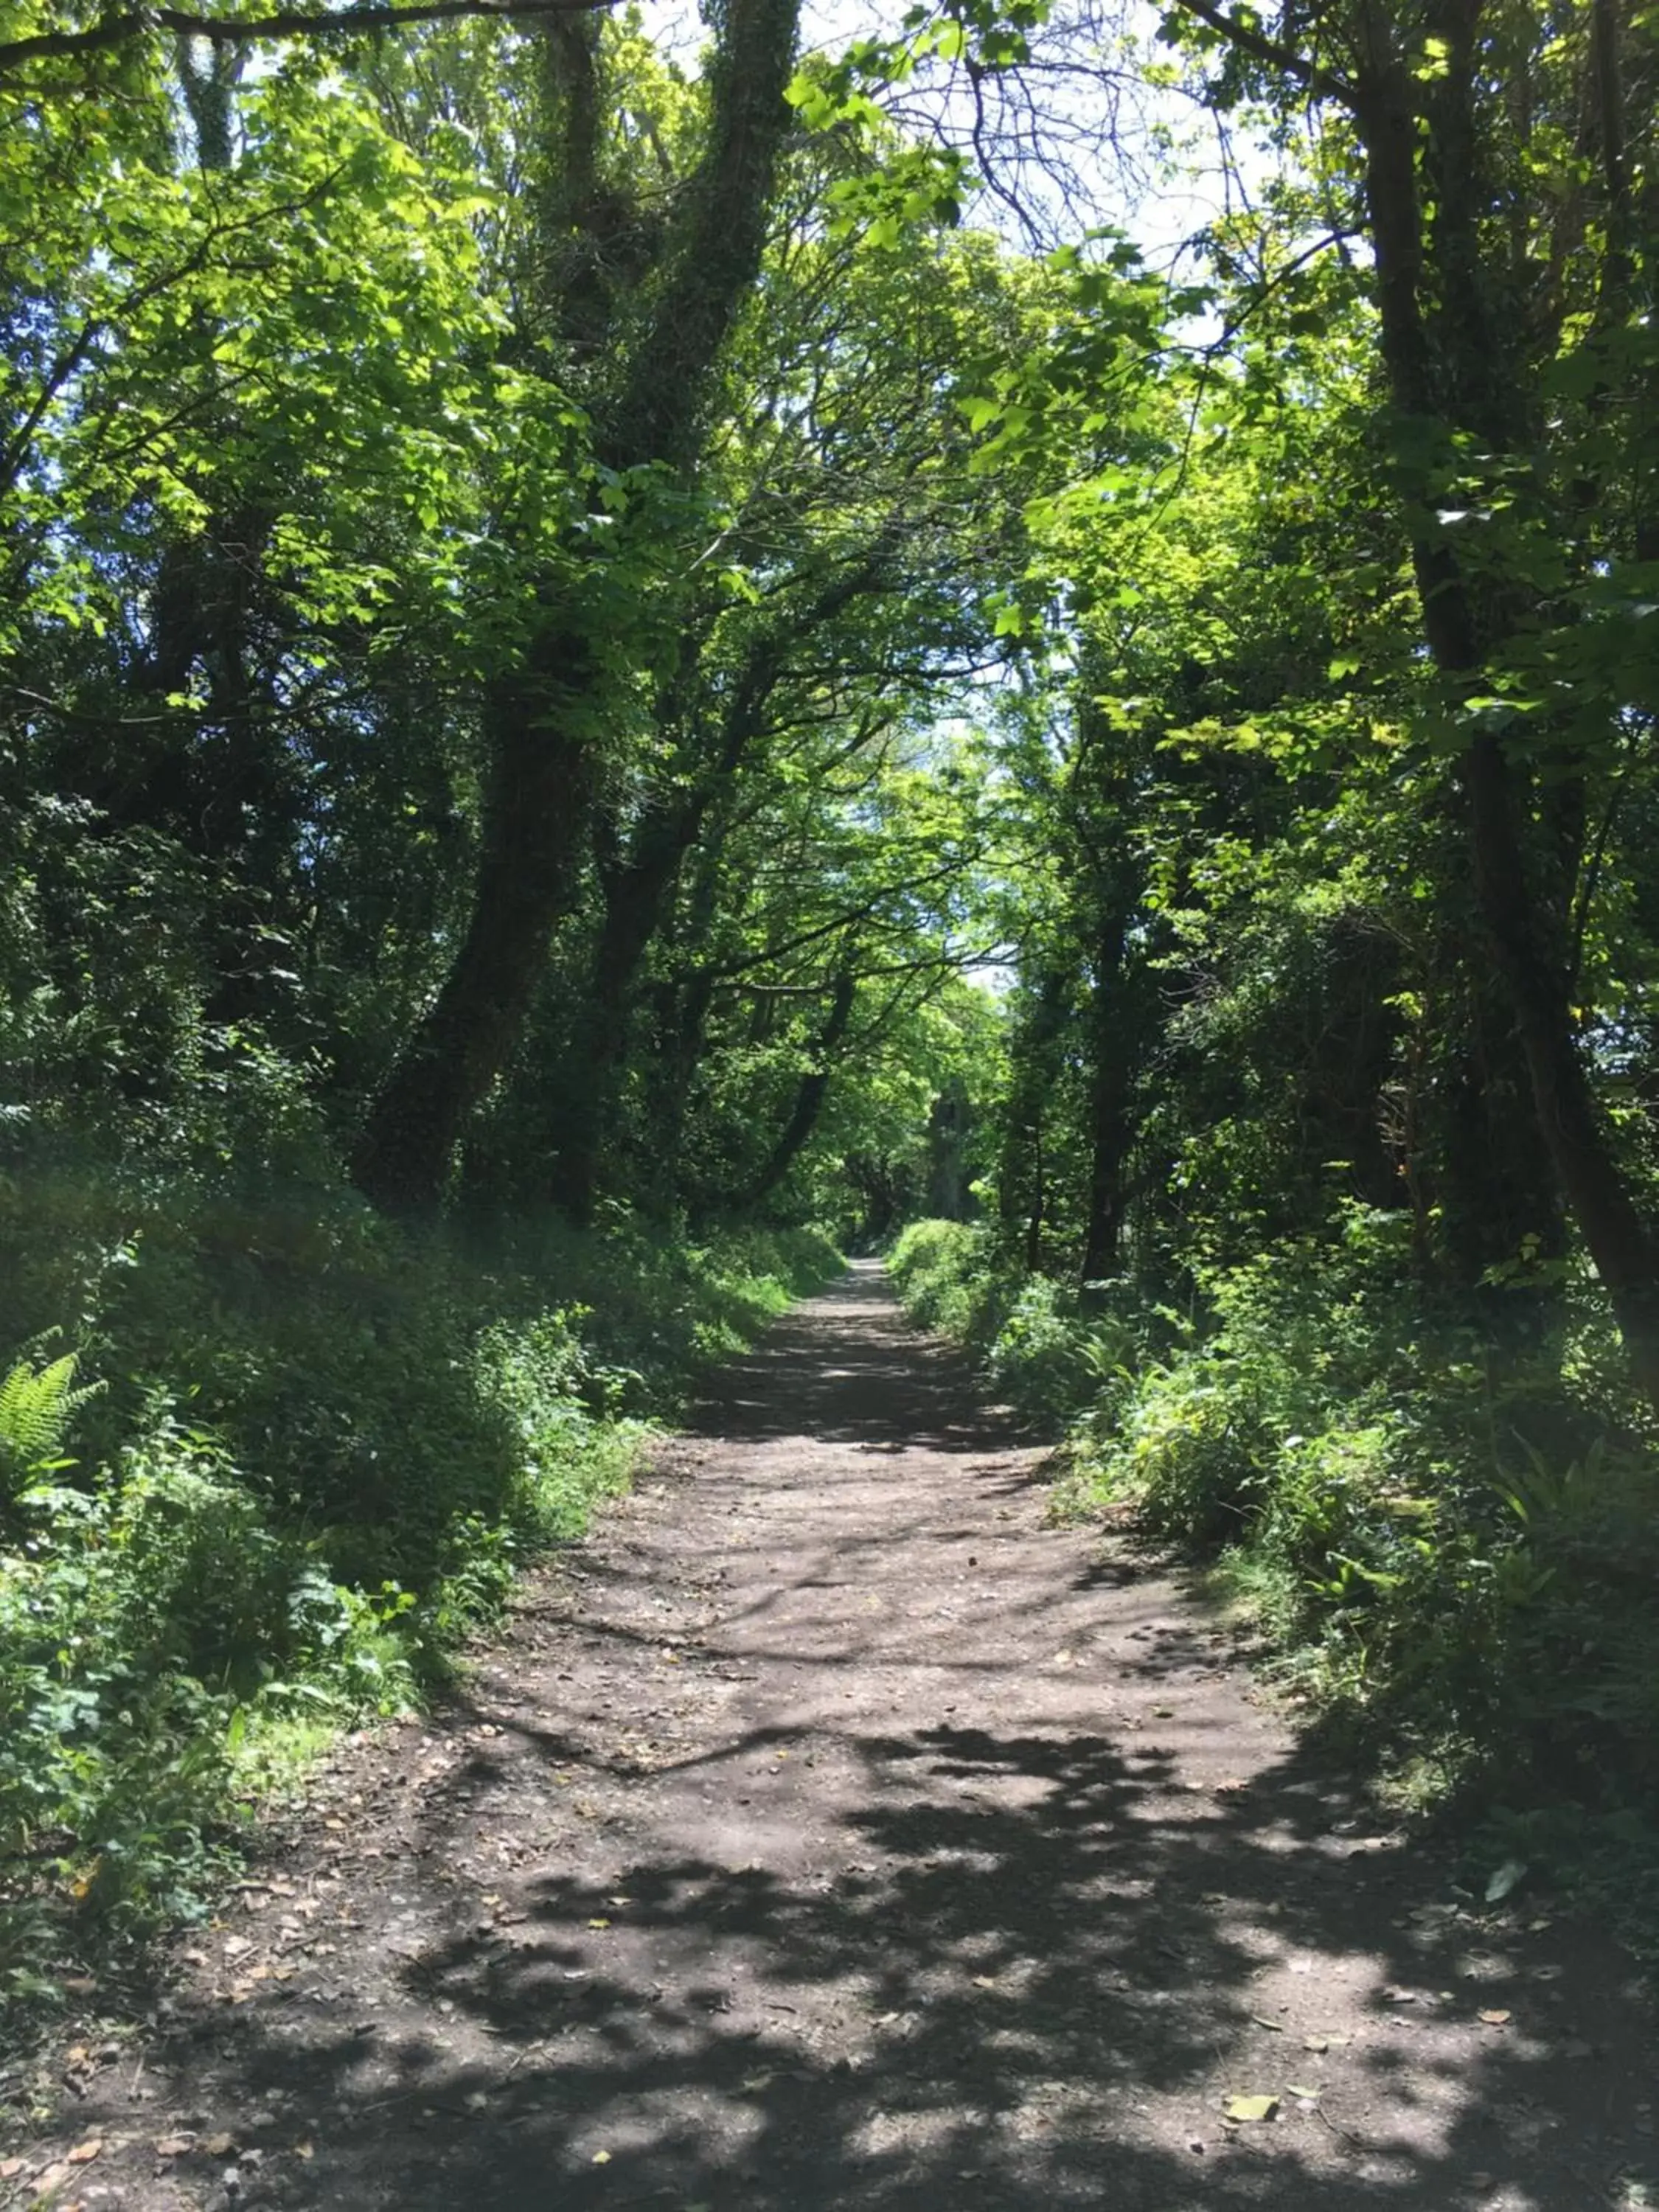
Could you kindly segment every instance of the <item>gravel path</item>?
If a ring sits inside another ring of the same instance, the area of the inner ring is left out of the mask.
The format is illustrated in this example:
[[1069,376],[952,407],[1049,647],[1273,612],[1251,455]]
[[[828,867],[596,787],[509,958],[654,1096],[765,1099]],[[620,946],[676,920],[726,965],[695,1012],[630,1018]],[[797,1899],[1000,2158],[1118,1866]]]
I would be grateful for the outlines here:
[[[962,1366],[903,1325],[880,1270],[864,1262],[772,1332],[590,1541],[525,1585],[509,1632],[479,1659],[466,1698],[438,1717],[344,1747],[314,1792],[310,1820],[253,1869],[232,1911],[185,1947],[176,1995],[145,2037],[62,2053],[59,2116],[21,2146],[0,2202],[159,2212],[260,2203],[321,2212],[586,2212],[647,2205],[688,2212],[1042,2212],[1076,2204],[1152,2212],[1251,2206],[1571,2212],[1650,2203],[1652,2043],[1627,1961],[1520,1890],[1494,1911],[1454,1894],[1442,1867],[1385,1832],[1259,1703],[1232,1643],[1171,1579],[1099,1533],[1049,1529],[1034,1452],[981,1410]],[[1264,2118],[1226,2118],[1231,2098],[1263,2100]]]

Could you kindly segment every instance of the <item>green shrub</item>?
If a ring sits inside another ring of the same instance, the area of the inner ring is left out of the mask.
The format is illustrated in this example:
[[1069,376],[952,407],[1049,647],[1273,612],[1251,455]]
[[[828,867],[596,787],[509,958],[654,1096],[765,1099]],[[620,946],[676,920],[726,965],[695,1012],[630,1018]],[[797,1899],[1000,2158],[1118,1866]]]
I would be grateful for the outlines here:
[[1045,1276],[1025,1276],[990,1226],[931,1219],[911,1224],[901,1234],[887,1259],[908,1316],[920,1325],[948,1336],[982,1358],[991,1389],[1035,1425],[1052,1428],[1086,1409],[1097,1408],[1119,1388],[1148,1342],[1148,1316],[1138,1310],[1127,1291],[1116,1288],[1085,1304],[1077,1291]]
[[132,1176],[107,1164],[97,1172],[0,1180],[0,1237],[16,1262],[0,1285],[0,1343],[26,1347],[63,1323],[76,1348],[48,1364],[15,1356],[0,1386],[0,2003],[45,1996],[44,1961],[143,1935],[201,1906],[234,1838],[240,1800],[319,1727],[400,1706],[447,1669],[459,1641],[501,1605],[518,1563],[537,1547],[580,1535],[598,1499],[623,1486],[650,1419],[672,1415],[702,1365],[749,1340],[767,1319],[841,1263],[827,1241],[808,1231],[714,1236],[694,1248],[623,1218],[586,1235],[547,1220],[495,1235],[415,1233],[371,1215],[347,1194],[310,1188],[255,1200],[180,1177]]
[[986,1225],[927,1219],[906,1227],[886,1258],[908,1316],[921,1327],[936,1331],[981,1352],[995,1338],[1020,1288],[1021,1276],[1002,1261],[994,1233]]
[[1235,1535],[1258,1504],[1266,1483],[1269,1449],[1259,1401],[1236,1365],[1223,1360],[1191,1358],[1148,1370],[1128,1401],[1115,1436],[1096,1456],[1103,1490],[1113,1495],[1133,1495],[1152,1528],[1202,1544]]
[[1077,1291],[1045,1277],[1029,1278],[1008,1309],[989,1347],[986,1367],[992,1387],[1030,1419],[1042,1425],[1062,1423],[1086,1410],[1098,1413],[1113,1398],[1132,1367],[1144,1353],[1146,1339],[1144,1322],[1095,1298],[1085,1309]]
[[1581,1297],[1566,1359],[1493,1362],[1466,1318],[1437,1315],[1407,1279],[1391,1225],[1354,1210],[1334,1240],[1297,1239],[1204,1283],[1212,1325],[1202,1337],[1121,1382],[1073,1429],[1074,1453],[1087,1496],[1133,1498],[1153,1529],[1224,1554],[1228,1572],[1257,1607],[1297,1686],[1323,1708],[1359,1717],[1386,1741],[1431,1752],[1444,1772],[1507,1774],[1510,1785],[1649,1790],[1659,1785],[1659,1636],[1650,1596],[1659,1566],[1659,1462],[1635,1438],[1613,1446],[1624,1410],[1586,1397],[1576,1378],[1607,1371],[1591,1340],[1607,1324],[1592,1299]]

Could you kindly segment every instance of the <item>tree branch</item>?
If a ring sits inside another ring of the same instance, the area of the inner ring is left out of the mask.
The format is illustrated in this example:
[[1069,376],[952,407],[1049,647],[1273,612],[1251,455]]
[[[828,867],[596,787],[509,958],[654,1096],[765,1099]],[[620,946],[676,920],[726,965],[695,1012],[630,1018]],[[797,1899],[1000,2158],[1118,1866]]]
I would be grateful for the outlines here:
[[1308,91],[1352,106],[1355,88],[1338,73],[1328,70],[1267,34],[1255,25],[1214,4],[1212,0],[1176,0],[1176,5],[1184,12],[1197,18],[1240,51],[1268,66],[1289,76]]
[[113,14],[87,31],[46,33],[0,44],[0,76],[39,59],[72,58],[111,49],[159,28],[220,43],[301,37],[343,35],[459,17],[519,18],[583,13],[611,5],[612,0],[411,0],[411,4],[363,5],[331,14],[283,9],[263,15],[211,16],[171,6],[135,9]]

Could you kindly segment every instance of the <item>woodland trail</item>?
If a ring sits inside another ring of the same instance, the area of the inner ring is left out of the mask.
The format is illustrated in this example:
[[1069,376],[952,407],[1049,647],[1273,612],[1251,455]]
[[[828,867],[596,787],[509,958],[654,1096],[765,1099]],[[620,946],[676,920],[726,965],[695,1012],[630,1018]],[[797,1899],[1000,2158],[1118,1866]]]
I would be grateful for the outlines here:
[[[149,2212],[244,2203],[357,2212],[588,2212],[653,2205],[683,2212],[1022,2212],[1074,2204],[1169,2212],[1252,2206],[1552,2212],[1652,2203],[1636,2178],[1652,2166],[1650,2039],[1627,1960],[1519,1893],[1490,1911],[1451,1894],[1443,1868],[1389,1836],[1259,1702],[1239,1654],[1175,1579],[1096,1531],[1047,1528],[1035,1452],[984,1412],[960,1363],[904,1326],[880,1270],[865,1262],[776,1328],[587,1543],[526,1583],[509,1632],[479,1660],[466,1697],[434,1720],[358,1741],[332,1763],[304,1827],[254,1869],[234,1912],[192,1942],[182,1984],[138,2065],[84,2055],[73,2107],[32,2145],[3,2203],[54,2201]],[[1280,2099],[1276,2118],[1229,2125],[1221,2106],[1234,2094]],[[76,2142],[101,2146],[81,2165],[53,2164]]]

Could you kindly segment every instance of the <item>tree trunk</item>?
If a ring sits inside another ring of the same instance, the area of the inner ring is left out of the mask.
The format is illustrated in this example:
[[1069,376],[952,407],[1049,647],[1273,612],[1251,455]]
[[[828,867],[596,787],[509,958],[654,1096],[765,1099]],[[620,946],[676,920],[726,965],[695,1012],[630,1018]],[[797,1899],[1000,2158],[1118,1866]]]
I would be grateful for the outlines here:
[[1560,1185],[1614,1310],[1639,1389],[1659,1405],[1659,1247],[1615,1158],[1578,1049],[1570,1003],[1566,959],[1537,902],[1528,892],[1512,774],[1497,738],[1483,733],[1472,745],[1464,767],[1473,820],[1477,890],[1498,969],[1516,1014],[1540,1129]]
[[834,1058],[849,1025],[856,995],[856,979],[849,960],[836,976],[830,1012],[813,1048],[812,1063],[800,1080],[792,1113],[749,1194],[749,1203],[757,1206],[781,1184],[815,1130],[833,1070]]
[[[1613,1307],[1639,1388],[1659,1404],[1659,1248],[1619,1164],[1580,1056],[1569,1000],[1570,956],[1561,919],[1532,880],[1521,823],[1525,787],[1494,730],[1475,734],[1463,761],[1480,914],[1520,1031],[1539,1126],[1558,1180]],[[1471,301],[1460,295],[1438,356],[1431,344],[1423,312],[1424,243],[1415,167],[1418,125],[1412,80],[1398,56],[1376,56],[1354,104],[1366,158],[1366,185],[1376,255],[1383,354],[1395,405],[1407,415],[1492,433],[1489,405],[1501,350],[1483,336]],[[1436,665],[1460,689],[1475,676],[1514,618],[1496,586],[1468,577],[1420,488],[1407,485],[1407,508],[1425,631]],[[1436,227],[1443,284],[1469,289],[1468,238],[1459,220],[1479,199],[1474,177],[1441,177],[1441,194],[1451,199]],[[1471,135],[1468,119],[1440,131],[1442,161],[1458,159]],[[1455,117],[1455,82],[1443,97]]]
[[998,1175],[998,1211],[1011,1247],[1018,1224],[1024,1224],[1026,1255],[1040,1255],[1044,1202],[1042,1132],[1062,1030],[1069,1011],[1072,973],[1051,957],[1042,970],[1014,1052],[1014,1076]]
[[[501,706],[489,719],[495,747],[473,914],[448,975],[375,1102],[353,1166],[357,1184],[374,1202],[407,1208],[434,1206],[468,1115],[487,1094],[517,1044],[546,962],[553,926],[574,901],[589,842],[610,702],[600,656],[569,631],[567,611],[550,600],[519,674],[501,686]],[[659,272],[662,279],[613,401],[594,422],[594,451],[601,465],[621,471],[657,462],[682,473],[695,461],[726,338],[759,272],[777,165],[792,118],[784,94],[793,67],[799,0],[729,0],[710,70],[710,115],[707,146],[684,196]],[[565,46],[568,175],[562,201],[578,220],[592,200],[591,84],[582,70],[592,49],[579,40]],[[591,319],[596,302],[584,291],[580,312]]]
[[569,1067],[570,1091],[566,1133],[549,1177],[552,1200],[574,1223],[591,1219],[604,1139],[614,1094],[616,1072],[627,1050],[635,980],[659,928],[667,896],[707,811],[707,799],[650,817],[641,825],[626,860],[604,877],[604,915],[583,1008],[579,1011]]
[[1122,991],[1126,932],[1123,916],[1110,916],[1101,933],[1091,1007],[1090,1176],[1079,1289],[1085,1303],[1098,1299],[1101,1286],[1119,1273],[1125,1164],[1134,1137],[1131,1106],[1133,1070],[1130,1060],[1134,1042]]
[[931,1218],[957,1220],[968,1219],[967,1146],[972,1111],[967,1089],[960,1077],[951,1076],[932,1103],[928,1120],[926,1211]]
[[890,533],[884,526],[864,557],[838,569],[751,637],[734,674],[722,711],[700,745],[696,696],[702,678],[699,641],[686,639],[678,680],[659,710],[659,726],[690,726],[680,745],[693,780],[679,794],[646,810],[619,864],[602,872],[604,914],[584,1009],[578,1013],[572,1063],[574,1097],[551,1179],[554,1201],[573,1220],[591,1217],[617,1068],[627,1051],[633,988],[662,921],[687,854],[702,839],[709,862],[715,858],[725,831],[705,836],[706,824],[767,730],[769,710],[792,653],[863,597],[884,587],[891,550]]
[[574,898],[586,848],[595,763],[589,745],[565,731],[557,711],[538,710],[517,682],[496,695],[493,773],[486,798],[477,894],[465,938],[441,987],[379,1096],[353,1161],[354,1180],[371,1201],[391,1209],[419,1210],[440,1198],[451,1159],[469,1117],[486,1096],[517,1041],[543,973],[552,930]]

